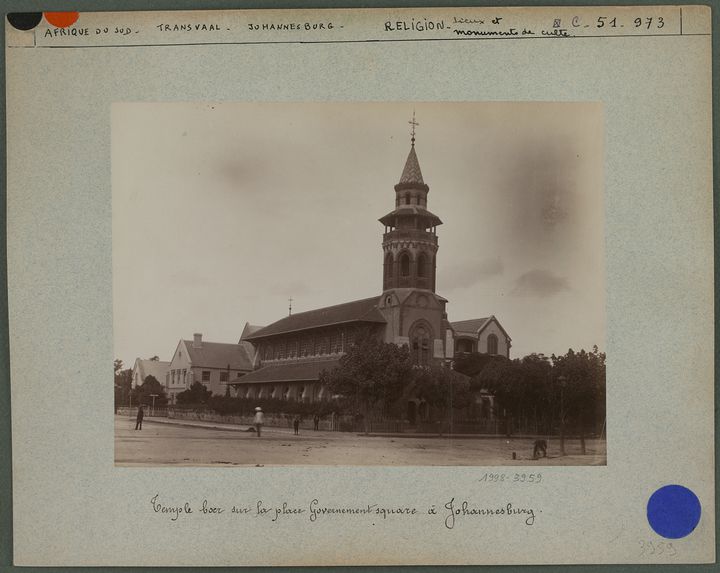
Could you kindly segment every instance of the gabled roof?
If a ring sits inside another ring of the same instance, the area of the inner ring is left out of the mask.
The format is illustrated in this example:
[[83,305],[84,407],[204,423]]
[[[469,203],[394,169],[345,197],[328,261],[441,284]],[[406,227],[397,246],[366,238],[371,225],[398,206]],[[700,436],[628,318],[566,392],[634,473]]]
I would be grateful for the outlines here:
[[418,159],[416,154],[414,145],[412,145],[408,156],[399,182],[400,184],[415,183],[424,184],[424,183]]
[[452,322],[450,324],[452,328],[456,333],[460,333],[478,335],[492,322],[495,322],[508,340],[512,340],[506,331],[494,315],[489,316],[491,317],[466,320],[462,321]]
[[265,327],[257,325],[252,325],[247,321],[241,334],[240,341],[246,340],[246,337]]
[[199,347],[193,347],[193,340],[183,340],[193,367],[194,368],[208,367],[209,368],[229,368],[235,370],[252,370],[253,366],[251,356],[249,356],[245,345],[241,344],[208,342],[202,341]]
[[147,376],[151,375],[156,378],[156,380],[164,385],[166,372],[169,370],[170,362],[155,360],[147,360],[138,358],[135,363],[134,368],[139,373],[139,383],[142,384]]
[[481,318],[459,321],[450,323],[453,330],[457,332],[471,333],[476,334],[490,321],[492,317],[484,317],[486,318]]
[[281,364],[275,364],[266,366],[245,375],[239,379],[230,381],[233,384],[282,382],[317,381],[320,373],[324,370],[330,370],[337,366],[339,362],[339,358],[330,360],[320,360],[304,362],[293,362]]
[[353,301],[346,303],[304,312],[294,314],[281,319],[245,337],[245,340],[255,340],[269,336],[346,323],[359,322],[386,323],[385,319],[378,309],[380,298],[376,296],[370,298]]
[[405,287],[401,288],[392,288],[390,293],[386,292],[385,296],[395,296],[399,304],[404,304],[413,293],[423,292],[424,295],[433,297],[438,303],[448,303],[447,299],[433,292],[427,290],[423,291],[414,287]]

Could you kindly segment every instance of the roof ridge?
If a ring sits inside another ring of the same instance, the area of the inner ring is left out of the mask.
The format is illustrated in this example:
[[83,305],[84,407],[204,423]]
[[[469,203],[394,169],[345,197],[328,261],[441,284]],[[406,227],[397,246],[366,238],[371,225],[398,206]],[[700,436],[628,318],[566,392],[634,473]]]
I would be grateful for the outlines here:
[[[209,344],[222,345],[233,346],[237,347],[241,345],[239,343],[225,342],[218,342],[202,340],[201,345]],[[194,341],[193,340],[189,340],[183,339],[183,341],[191,344],[191,346]],[[199,347],[192,347],[197,349]]]
[[[359,321],[386,322],[378,310],[380,295],[371,296],[325,307],[318,308],[286,316],[245,337],[245,339],[250,341],[272,335],[305,330],[309,328],[319,328],[327,326]],[[377,312],[377,316],[372,315]]]
[[317,308],[295,313],[282,318],[275,322],[289,318],[302,315],[308,313],[312,313],[320,311],[339,307],[368,301],[372,299],[380,300],[378,296],[369,297],[355,300],[328,306]]

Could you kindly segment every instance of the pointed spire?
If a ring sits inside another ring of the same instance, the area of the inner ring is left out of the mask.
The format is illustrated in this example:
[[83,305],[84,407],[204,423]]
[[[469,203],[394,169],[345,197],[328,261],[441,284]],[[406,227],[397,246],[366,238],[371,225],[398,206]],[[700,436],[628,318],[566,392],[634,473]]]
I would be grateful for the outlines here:
[[424,184],[417,156],[414,148],[415,142],[416,128],[419,124],[415,118],[415,111],[413,108],[413,113],[412,120],[407,122],[412,126],[411,133],[411,149],[405,164],[399,183],[402,184],[413,183]]
[[413,183],[424,184],[422,175],[415,149],[413,144],[408,156],[399,182],[400,184]]

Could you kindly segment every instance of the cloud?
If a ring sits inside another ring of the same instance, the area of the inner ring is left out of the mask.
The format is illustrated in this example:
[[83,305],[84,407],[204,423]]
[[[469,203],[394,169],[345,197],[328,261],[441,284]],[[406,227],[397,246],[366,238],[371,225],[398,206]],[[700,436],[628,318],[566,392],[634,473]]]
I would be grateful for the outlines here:
[[503,174],[496,186],[499,195],[506,199],[508,219],[506,223],[516,239],[524,245],[542,245],[546,242],[560,239],[568,244],[578,229],[578,221],[588,215],[580,211],[578,200],[578,173],[582,166],[573,141],[556,140],[542,145],[536,139],[515,145],[509,159],[505,157],[498,158],[499,172]]
[[501,259],[499,257],[480,261],[468,261],[454,265],[441,271],[444,289],[450,290],[461,288],[467,288],[494,276],[502,274],[504,266]]
[[570,290],[569,284],[566,278],[558,276],[549,271],[537,269],[534,269],[523,274],[516,279],[514,288],[511,294],[519,296],[535,296],[543,298],[552,296],[566,290]]

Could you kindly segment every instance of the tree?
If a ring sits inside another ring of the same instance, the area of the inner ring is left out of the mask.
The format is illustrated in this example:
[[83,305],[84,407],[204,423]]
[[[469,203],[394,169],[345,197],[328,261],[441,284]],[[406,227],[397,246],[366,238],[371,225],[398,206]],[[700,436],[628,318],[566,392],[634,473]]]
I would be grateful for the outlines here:
[[115,409],[116,413],[119,406],[128,404],[131,390],[132,378],[132,369],[122,369],[123,364],[122,360],[116,359],[114,362],[114,397]]
[[560,414],[561,428],[568,421],[576,427],[580,434],[582,453],[585,454],[585,437],[590,429],[604,422],[605,416],[606,382],[606,354],[601,353],[595,345],[590,353],[584,350],[575,353],[571,348],[564,356],[552,356],[553,370],[553,376],[556,381],[562,380],[562,384],[558,383],[556,392],[562,392],[562,408]]
[[194,381],[188,390],[181,392],[177,395],[177,400],[179,404],[206,404],[213,393],[204,386],[200,381]]
[[488,364],[495,362],[504,362],[509,359],[501,355],[494,355],[476,352],[464,353],[458,355],[453,362],[453,369],[456,371],[471,377],[477,376]]
[[470,387],[469,377],[444,367],[434,365],[429,367],[418,369],[415,373],[413,390],[420,399],[425,401],[430,407],[440,413],[442,418],[451,420],[452,410],[468,407],[472,402],[474,397]]
[[[157,407],[163,407],[167,405],[167,398],[163,385],[152,375],[147,375],[140,386],[134,388],[132,392],[133,400],[140,404],[153,404]],[[153,402],[153,395],[155,395],[155,398]]]
[[343,397],[349,401],[355,401],[357,410],[363,413],[366,434],[369,430],[369,414],[379,406],[389,409],[402,396],[403,390],[413,381],[413,370],[407,345],[399,346],[392,343],[384,343],[370,333],[364,333],[340,360],[338,366],[329,371],[323,371],[320,375],[320,382],[327,385],[331,393]]
[[502,410],[506,425],[506,432],[510,435],[513,420],[533,421],[535,428],[541,423],[549,429],[552,412],[553,400],[551,386],[551,364],[548,358],[541,354],[532,354],[520,359],[510,360],[504,359],[487,362],[484,368],[473,380],[473,389],[484,389],[494,395],[496,406]]

